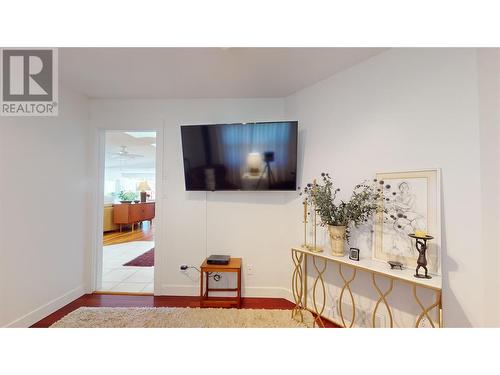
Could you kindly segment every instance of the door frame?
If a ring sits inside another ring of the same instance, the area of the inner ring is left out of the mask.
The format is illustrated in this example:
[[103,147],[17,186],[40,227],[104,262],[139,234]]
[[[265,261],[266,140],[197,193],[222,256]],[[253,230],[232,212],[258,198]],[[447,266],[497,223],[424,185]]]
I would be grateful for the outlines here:
[[[156,143],[155,186],[156,190],[155,201],[155,227],[160,229],[163,218],[164,178],[164,167],[163,163],[164,157],[164,121],[159,125],[145,128],[130,127],[122,128],[96,128],[94,136],[95,148],[94,146],[95,164],[94,175],[92,179],[94,188],[90,200],[95,203],[91,206],[91,227],[95,229],[91,233],[90,283],[88,292],[92,293],[100,289],[102,284],[103,254],[103,217],[104,195],[105,159],[105,138],[106,132],[156,131]],[[162,267],[157,267],[159,262],[155,261],[154,276],[154,284],[153,295],[160,290],[160,275]],[[154,237],[155,247],[155,252],[161,253],[162,245],[162,234],[160,230],[156,230]],[[155,258],[162,259],[155,256]]]

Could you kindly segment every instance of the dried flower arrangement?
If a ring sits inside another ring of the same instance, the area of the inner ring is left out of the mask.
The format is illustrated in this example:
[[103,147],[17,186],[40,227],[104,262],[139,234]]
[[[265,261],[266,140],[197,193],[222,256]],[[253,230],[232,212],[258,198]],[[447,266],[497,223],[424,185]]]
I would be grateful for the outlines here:
[[337,198],[337,194],[340,192],[340,188],[335,187],[332,179],[329,173],[321,173],[321,183],[308,183],[303,189],[300,194],[304,197],[304,202],[315,205],[316,212],[320,215],[322,226],[328,226],[345,227],[345,237],[349,242],[349,229],[351,226],[358,227],[359,225],[368,221],[376,210],[380,207],[379,202],[382,196],[379,189],[365,183],[361,183],[355,186],[348,202]]

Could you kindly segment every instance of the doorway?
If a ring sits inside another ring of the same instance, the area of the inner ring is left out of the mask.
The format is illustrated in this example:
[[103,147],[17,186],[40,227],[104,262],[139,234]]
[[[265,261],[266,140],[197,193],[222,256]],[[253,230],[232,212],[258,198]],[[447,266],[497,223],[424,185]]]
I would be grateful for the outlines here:
[[156,131],[105,131],[104,174],[104,195],[102,213],[103,222],[102,261],[102,268],[99,292],[152,294],[154,290],[154,270],[156,199]]

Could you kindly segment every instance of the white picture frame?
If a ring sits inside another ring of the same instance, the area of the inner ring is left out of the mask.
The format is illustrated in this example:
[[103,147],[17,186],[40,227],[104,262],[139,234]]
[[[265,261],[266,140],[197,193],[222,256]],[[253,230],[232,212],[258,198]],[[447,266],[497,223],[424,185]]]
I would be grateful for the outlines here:
[[407,235],[421,229],[434,238],[428,242],[427,256],[429,273],[437,275],[441,275],[441,205],[440,168],[392,172],[382,172],[376,173],[376,189],[383,194],[382,204],[385,210],[377,213],[375,219],[373,246],[373,259],[385,262],[389,260],[398,261],[408,268],[415,268],[418,255],[414,241]]

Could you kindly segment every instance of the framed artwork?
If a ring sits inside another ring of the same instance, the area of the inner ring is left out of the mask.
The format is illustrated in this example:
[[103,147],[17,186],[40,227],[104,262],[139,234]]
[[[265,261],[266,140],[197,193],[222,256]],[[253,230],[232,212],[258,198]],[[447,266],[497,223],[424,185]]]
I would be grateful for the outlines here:
[[418,230],[423,231],[435,238],[428,243],[427,255],[429,272],[436,274],[441,274],[441,236],[440,177],[440,169],[430,169],[401,172],[377,173],[375,182],[382,195],[384,211],[376,214],[373,257],[378,260],[385,261],[397,261],[409,268],[415,268],[418,255],[414,242],[408,235]]

